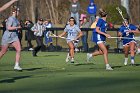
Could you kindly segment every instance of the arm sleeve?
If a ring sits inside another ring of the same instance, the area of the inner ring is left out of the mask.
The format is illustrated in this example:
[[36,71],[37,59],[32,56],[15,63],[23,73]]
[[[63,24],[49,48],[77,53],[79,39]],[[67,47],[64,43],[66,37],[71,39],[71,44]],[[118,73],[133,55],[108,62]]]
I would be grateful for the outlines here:
[[32,31],[36,30],[36,23],[31,29]]
[[64,32],[68,32],[67,25],[64,30]]
[[76,30],[76,31],[81,32],[81,30],[77,25]]

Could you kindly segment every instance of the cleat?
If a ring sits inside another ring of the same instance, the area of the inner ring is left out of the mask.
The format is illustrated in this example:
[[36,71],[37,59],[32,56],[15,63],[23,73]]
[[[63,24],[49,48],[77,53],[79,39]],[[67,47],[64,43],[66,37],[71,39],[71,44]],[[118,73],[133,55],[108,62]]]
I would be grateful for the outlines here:
[[74,63],[74,58],[71,58],[71,63]]
[[29,51],[33,51],[34,49],[33,48],[29,48]]
[[111,70],[109,71],[113,70],[110,66],[106,66],[106,70]]
[[16,66],[15,65],[14,70],[21,71],[22,71],[22,68],[20,66]]

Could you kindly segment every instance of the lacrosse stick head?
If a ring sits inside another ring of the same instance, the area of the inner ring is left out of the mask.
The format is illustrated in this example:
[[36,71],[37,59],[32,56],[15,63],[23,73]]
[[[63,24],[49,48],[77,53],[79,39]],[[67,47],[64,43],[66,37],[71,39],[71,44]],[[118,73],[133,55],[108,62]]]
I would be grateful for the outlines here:
[[48,31],[48,36],[51,37],[55,37],[57,35],[55,35],[50,31]]
[[116,11],[117,9],[119,13],[122,14],[122,12],[120,8],[118,7],[116,7]]
[[134,38],[136,41],[140,41],[140,37],[136,37]]

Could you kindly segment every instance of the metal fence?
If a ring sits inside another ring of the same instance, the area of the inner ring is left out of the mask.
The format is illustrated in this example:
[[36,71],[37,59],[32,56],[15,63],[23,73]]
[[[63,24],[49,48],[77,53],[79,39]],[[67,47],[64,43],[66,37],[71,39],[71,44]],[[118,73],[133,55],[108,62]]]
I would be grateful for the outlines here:
[[[121,47],[119,46],[121,46],[118,39],[107,39],[107,44],[111,47],[109,48],[110,52],[119,52]],[[54,46],[60,46],[64,49],[67,49],[68,47],[65,40],[63,40],[59,38],[53,38],[53,42]],[[95,44],[92,42],[91,43],[91,38],[93,29],[89,28],[81,28],[82,31],[86,31],[88,34],[88,42],[89,48],[93,48]],[[52,31],[57,35],[62,32],[63,32],[64,28],[47,28],[46,31]],[[117,36],[118,32],[118,28],[114,28],[112,29],[108,29],[107,32],[108,33],[112,36]],[[23,39],[22,37],[23,48],[25,48],[29,45],[25,42],[25,36],[24,38],[25,32],[27,29],[28,28],[22,28],[23,32]],[[0,34],[1,32],[0,37],[2,36],[2,29],[4,28],[0,27]],[[82,45],[81,41],[79,44],[79,47],[83,46]],[[35,47],[36,42],[34,40],[33,43]],[[56,50],[57,52],[57,49]]]

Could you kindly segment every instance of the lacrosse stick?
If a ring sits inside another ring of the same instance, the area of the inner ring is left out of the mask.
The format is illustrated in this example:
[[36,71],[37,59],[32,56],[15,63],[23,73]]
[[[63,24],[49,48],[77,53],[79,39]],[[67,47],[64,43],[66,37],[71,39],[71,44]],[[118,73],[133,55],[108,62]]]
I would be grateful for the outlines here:
[[[117,6],[116,11],[117,9],[122,18],[125,23],[125,18],[124,18],[122,10],[118,7]],[[125,27],[129,30],[132,30],[127,26]]]
[[[73,39],[68,38],[64,37],[61,37],[56,35],[51,32],[49,33],[49,37],[50,37],[54,38],[52,37],[59,38],[67,40],[72,40],[73,42]],[[77,41],[78,42],[80,40],[74,40]]]
[[133,41],[133,39],[137,41],[140,41],[140,37],[129,38],[127,37],[109,37],[107,38],[116,39],[132,39]]

